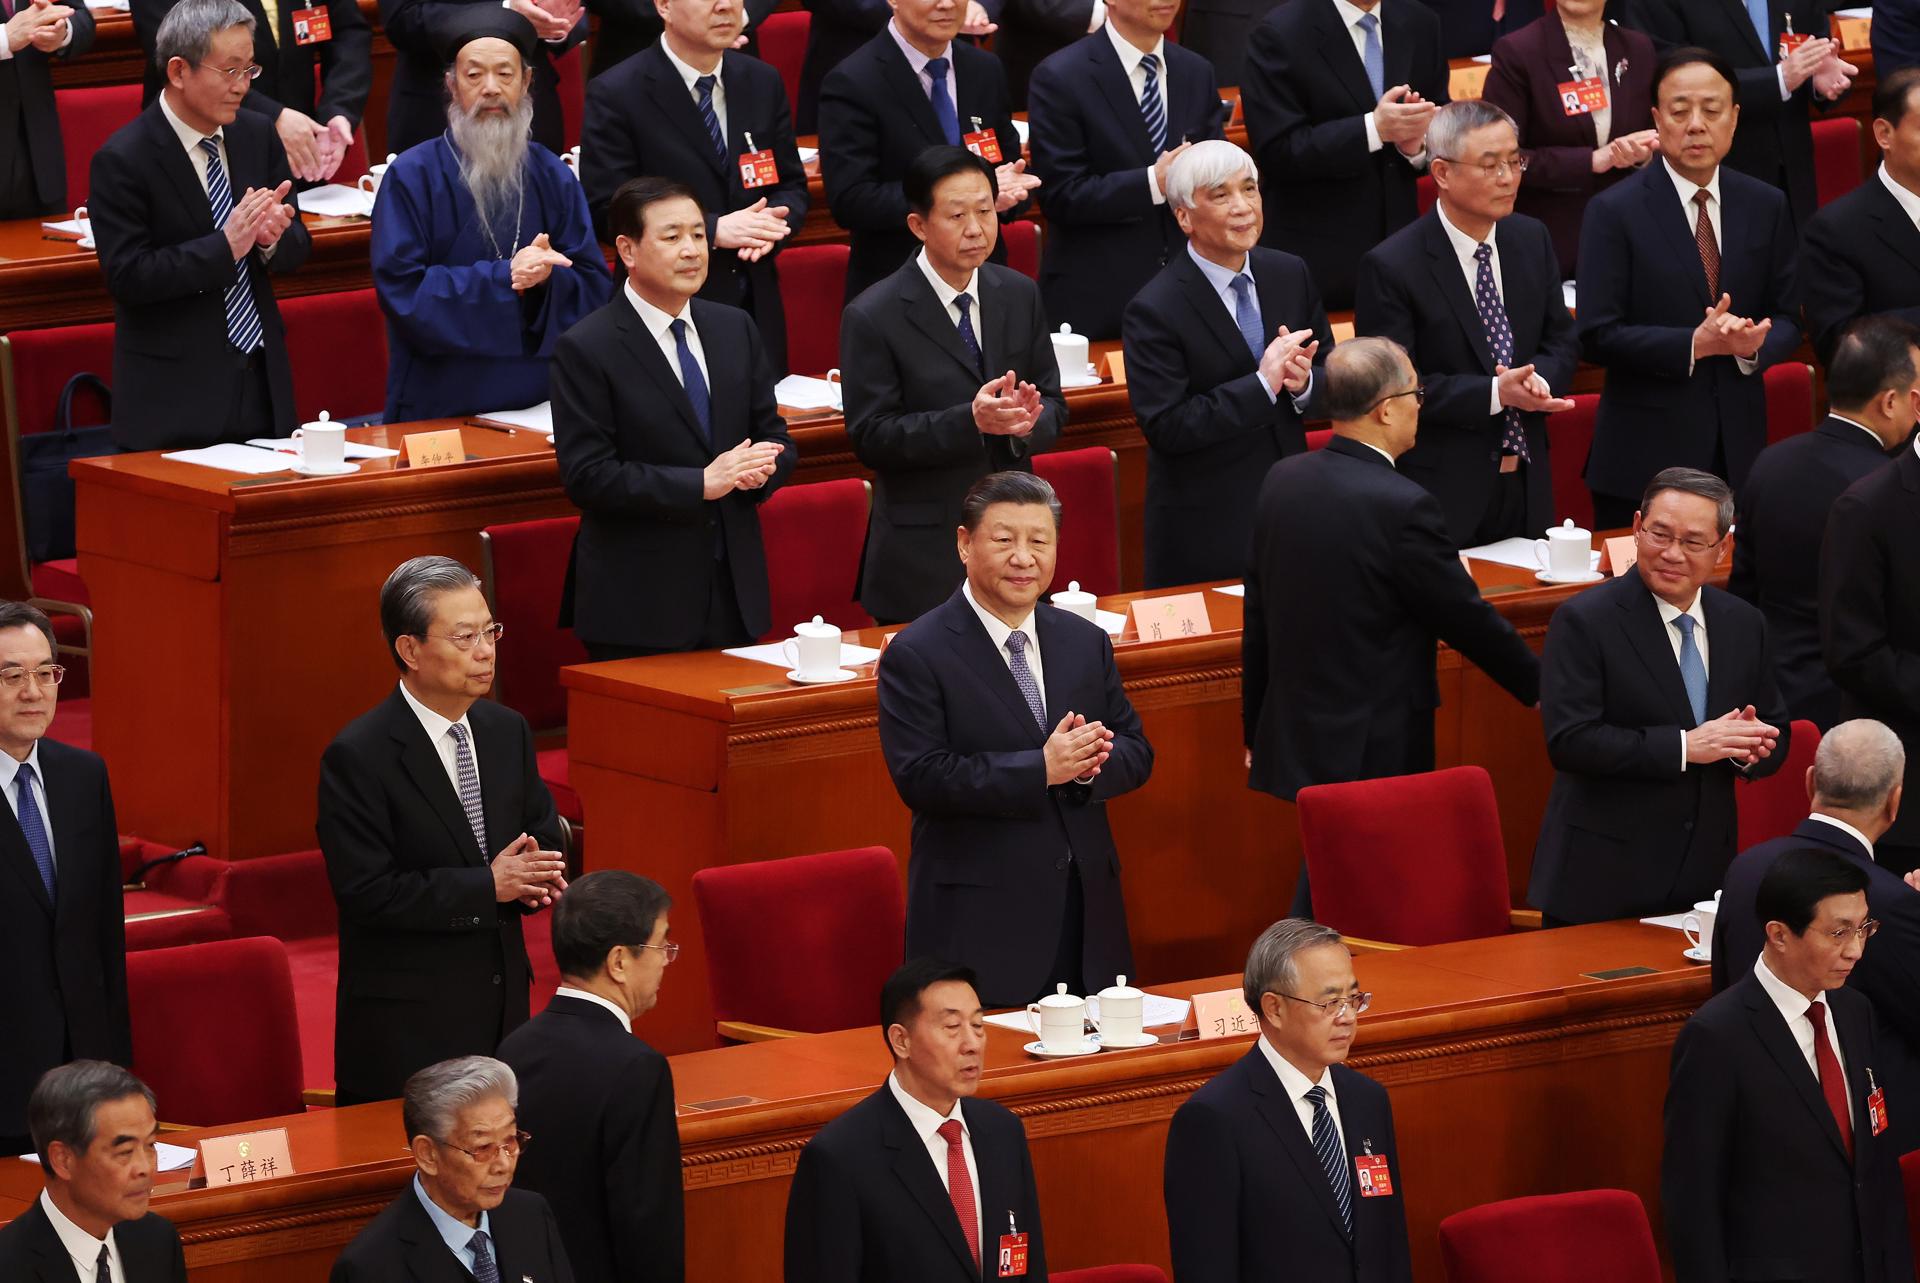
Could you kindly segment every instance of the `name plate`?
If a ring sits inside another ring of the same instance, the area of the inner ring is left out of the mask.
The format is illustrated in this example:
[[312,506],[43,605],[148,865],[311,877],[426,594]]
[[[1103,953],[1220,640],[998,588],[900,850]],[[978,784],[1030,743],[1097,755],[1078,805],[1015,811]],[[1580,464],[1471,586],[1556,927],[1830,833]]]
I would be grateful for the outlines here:
[[1191,592],[1134,601],[1130,608],[1138,639],[1144,642],[1166,640],[1207,635],[1212,631],[1203,592]]
[[1126,386],[1125,360],[1123,352],[1117,348],[1104,358],[1106,376],[1114,385],[1122,387]]
[[1845,51],[1865,51],[1871,48],[1871,17],[1842,17],[1834,14],[1831,19],[1832,36]]
[[261,1181],[294,1174],[285,1127],[211,1138],[200,1143],[200,1158],[209,1187],[217,1187]]
[[1234,989],[1196,995],[1192,999],[1199,1040],[1211,1040],[1259,1033],[1259,1020],[1246,1004],[1241,990]]
[[436,431],[410,434],[403,439],[410,467],[429,467],[464,462],[465,454],[460,430],[456,428]]
[[1633,535],[1610,537],[1604,540],[1604,547],[1612,575],[1617,578],[1637,563],[1637,544]]

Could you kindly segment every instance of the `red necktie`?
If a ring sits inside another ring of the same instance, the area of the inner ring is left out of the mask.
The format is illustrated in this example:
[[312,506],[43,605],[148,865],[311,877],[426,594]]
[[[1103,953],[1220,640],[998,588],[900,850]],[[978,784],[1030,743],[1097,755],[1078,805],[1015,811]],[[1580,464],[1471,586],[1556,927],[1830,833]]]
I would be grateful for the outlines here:
[[948,1191],[964,1237],[972,1254],[976,1269],[980,1266],[979,1227],[974,1192],[963,1149],[963,1125],[958,1119],[949,1119],[940,1125],[938,1132],[947,1142]]
[[1816,1002],[1809,1005],[1807,1016],[1813,1026],[1815,1059],[1822,1092],[1842,1136],[1848,1158],[1852,1158],[1854,1149],[1852,1129],[1843,1074],[1829,1038],[1826,1018],[1827,1010],[1824,1004]]
[[1708,210],[1710,195],[1704,188],[1695,192],[1693,200],[1698,207],[1696,226],[1696,239],[1706,279],[1710,300],[1717,303],[1720,295],[1719,283],[1721,264],[1721,256]]

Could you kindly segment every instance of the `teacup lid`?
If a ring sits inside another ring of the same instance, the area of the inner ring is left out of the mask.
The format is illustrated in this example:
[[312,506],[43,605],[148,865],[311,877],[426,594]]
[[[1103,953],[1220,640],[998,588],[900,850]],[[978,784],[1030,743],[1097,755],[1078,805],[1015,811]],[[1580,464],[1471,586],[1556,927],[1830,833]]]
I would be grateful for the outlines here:
[[1564,519],[1562,526],[1548,529],[1548,536],[1561,535],[1565,537],[1590,538],[1590,532],[1576,525],[1572,517]]
[[815,615],[810,622],[804,622],[795,626],[796,635],[804,637],[815,637],[838,636],[841,631],[837,626],[826,623],[821,615]]
[[1053,593],[1053,600],[1058,602],[1064,599],[1075,601],[1079,601],[1083,599],[1093,600],[1093,594],[1083,592],[1078,580],[1072,580],[1066,589]]
[[1144,997],[1144,993],[1140,989],[1130,986],[1125,975],[1118,975],[1115,985],[1102,990],[1099,996],[1103,1001],[1118,1000],[1126,1000]]
[[1077,337],[1069,323],[1062,323],[1057,331],[1060,336]]
[[329,428],[342,426],[331,422],[329,411],[321,410],[317,419],[302,425],[303,429]]
[[1069,994],[1065,982],[1058,982],[1056,994],[1046,996],[1040,999],[1038,1005],[1045,1007],[1052,1007],[1056,1008],[1076,1006],[1083,1004],[1083,999]]

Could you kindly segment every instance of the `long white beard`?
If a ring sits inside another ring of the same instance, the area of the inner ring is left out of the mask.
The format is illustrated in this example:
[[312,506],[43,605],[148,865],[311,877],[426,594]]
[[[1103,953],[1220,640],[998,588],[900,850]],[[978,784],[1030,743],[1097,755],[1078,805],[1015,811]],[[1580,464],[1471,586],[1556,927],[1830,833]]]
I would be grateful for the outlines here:
[[520,206],[524,190],[526,157],[528,152],[533,104],[531,94],[522,97],[512,112],[506,115],[468,113],[455,102],[448,103],[449,134],[459,157],[461,176],[474,200],[479,220],[484,230]]

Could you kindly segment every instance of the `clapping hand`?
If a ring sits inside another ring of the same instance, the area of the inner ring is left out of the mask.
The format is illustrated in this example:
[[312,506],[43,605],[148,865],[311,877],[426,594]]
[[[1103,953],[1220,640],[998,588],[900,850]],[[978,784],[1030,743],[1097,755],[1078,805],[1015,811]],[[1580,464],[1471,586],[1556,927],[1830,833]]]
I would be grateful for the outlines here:
[[1574,402],[1570,399],[1554,397],[1550,386],[1532,364],[1512,368],[1496,364],[1496,378],[1502,406],[1529,412],[1560,413],[1574,408]]
[[1693,351],[1695,358],[1725,354],[1750,359],[1759,351],[1771,329],[1771,318],[1757,322],[1730,313],[1731,296],[1723,293],[1713,307],[1707,309],[1704,320],[1694,333]]
[[1023,438],[1031,433],[1043,408],[1043,402],[1038,390],[1033,384],[1018,380],[1014,372],[1010,370],[981,386],[972,404],[972,412],[977,429],[984,434]]
[[1310,330],[1291,330],[1281,325],[1276,337],[1263,352],[1259,364],[1259,370],[1272,388],[1297,396],[1306,390],[1312,374],[1312,363],[1318,349],[1318,342]]
[[529,244],[515,253],[510,264],[511,287],[518,293],[545,283],[555,267],[571,268],[571,260],[551,247],[548,235],[544,232],[535,236]]
[[1043,752],[1049,787],[1076,781],[1086,782],[1096,776],[1110,755],[1114,734],[1100,722],[1089,722],[1082,716],[1069,711],[1056,726],[1046,741]]

